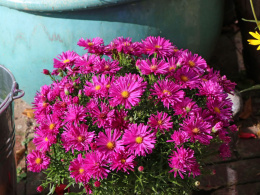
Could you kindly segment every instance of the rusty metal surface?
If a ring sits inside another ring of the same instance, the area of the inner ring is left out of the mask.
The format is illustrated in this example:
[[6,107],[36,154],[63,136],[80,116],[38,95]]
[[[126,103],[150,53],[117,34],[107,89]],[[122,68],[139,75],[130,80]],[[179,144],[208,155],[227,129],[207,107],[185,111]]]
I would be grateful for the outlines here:
[[135,1],[141,1],[139,0],[0,0],[0,5],[19,10],[28,11],[38,11],[42,12],[46,11],[50,12],[51,11],[73,11],[81,9],[91,9],[101,7],[105,7],[110,6],[127,3]]

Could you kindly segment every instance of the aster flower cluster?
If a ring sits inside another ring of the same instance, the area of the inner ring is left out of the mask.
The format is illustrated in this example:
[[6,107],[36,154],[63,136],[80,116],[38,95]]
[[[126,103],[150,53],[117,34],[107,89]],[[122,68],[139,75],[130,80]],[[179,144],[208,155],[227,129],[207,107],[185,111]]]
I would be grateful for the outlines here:
[[41,184],[44,187],[62,184],[67,181],[68,186],[76,184],[83,188],[83,192],[89,194],[125,194],[180,193],[182,194],[194,186],[196,179],[202,172],[205,154],[209,149],[211,143],[220,143],[219,148],[220,155],[225,158],[230,156],[229,142],[231,133],[237,129],[233,124],[230,128],[232,121],[232,103],[227,95],[232,92],[236,86],[224,76],[210,68],[202,57],[187,50],[180,50],[169,41],[164,38],[150,36],[140,42],[132,42],[131,38],[118,37],[106,46],[101,38],[87,39],[80,38],[78,45],[88,51],[85,55],[80,55],[73,51],[66,51],[54,58],[54,69],[51,73],[45,69],[43,73],[50,76],[53,81],[51,85],[44,85],[36,95],[33,103],[36,122],[34,142],[36,148],[27,158],[28,168],[34,172],[45,171],[48,179]]

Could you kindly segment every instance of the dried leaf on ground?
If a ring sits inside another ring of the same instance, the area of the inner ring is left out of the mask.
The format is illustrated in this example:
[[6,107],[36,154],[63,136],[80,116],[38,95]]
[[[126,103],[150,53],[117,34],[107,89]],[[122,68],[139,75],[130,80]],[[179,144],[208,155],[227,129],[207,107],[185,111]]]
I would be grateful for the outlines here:
[[26,149],[24,148],[21,149],[16,151],[16,161],[18,165],[19,163],[22,159],[25,154]]
[[245,119],[249,118],[252,113],[252,101],[251,96],[245,103],[244,108],[242,112],[239,116],[241,119]]
[[28,117],[29,118],[33,119],[35,115],[34,114],[34,110],[30,108],[26,108],[22,113],[24,115]]

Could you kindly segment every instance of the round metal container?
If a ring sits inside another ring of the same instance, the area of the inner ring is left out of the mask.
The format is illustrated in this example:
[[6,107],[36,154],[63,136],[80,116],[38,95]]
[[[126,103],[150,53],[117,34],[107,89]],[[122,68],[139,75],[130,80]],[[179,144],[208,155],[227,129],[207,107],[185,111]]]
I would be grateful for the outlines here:
[[[14,114],[13,110],[14,110],[13,100],[22,97],[25,93],[21,90],[17,89],[17,84],[11,72],[0,64],[0,195],[16,195],[16,169],[14,148],[15,142],[15,133]],[[22,94],[17,95],[19,91]]]

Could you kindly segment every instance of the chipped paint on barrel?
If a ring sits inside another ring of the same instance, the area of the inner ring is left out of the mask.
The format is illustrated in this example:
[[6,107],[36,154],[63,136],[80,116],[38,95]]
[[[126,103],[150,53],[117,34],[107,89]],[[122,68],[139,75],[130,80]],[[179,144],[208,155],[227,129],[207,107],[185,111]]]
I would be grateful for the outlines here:
[[73,50],[81,54],[85,53],[83,49],[77,46],[77,42],[81,37],[86,38],[102,37],[106,45],[115,38],[119,36],[132,37],[134,41],[140,41],[148,36],[161,36],[171,40],[176,45],[180,48],[187,48],[193,52],[198,53],[207,59],[213,50],[222,25],[223,7],[223,0],[142,0],[35,0],[0,0],[0,64],[4,65],[12,71],[20,85],[26,94],[23,99],[28,103],[32,102],[36,91],[39,90],[42,85],[51,83],[49,78],[41,73],[43,68],[52,70],[53,58],[64,51]]

